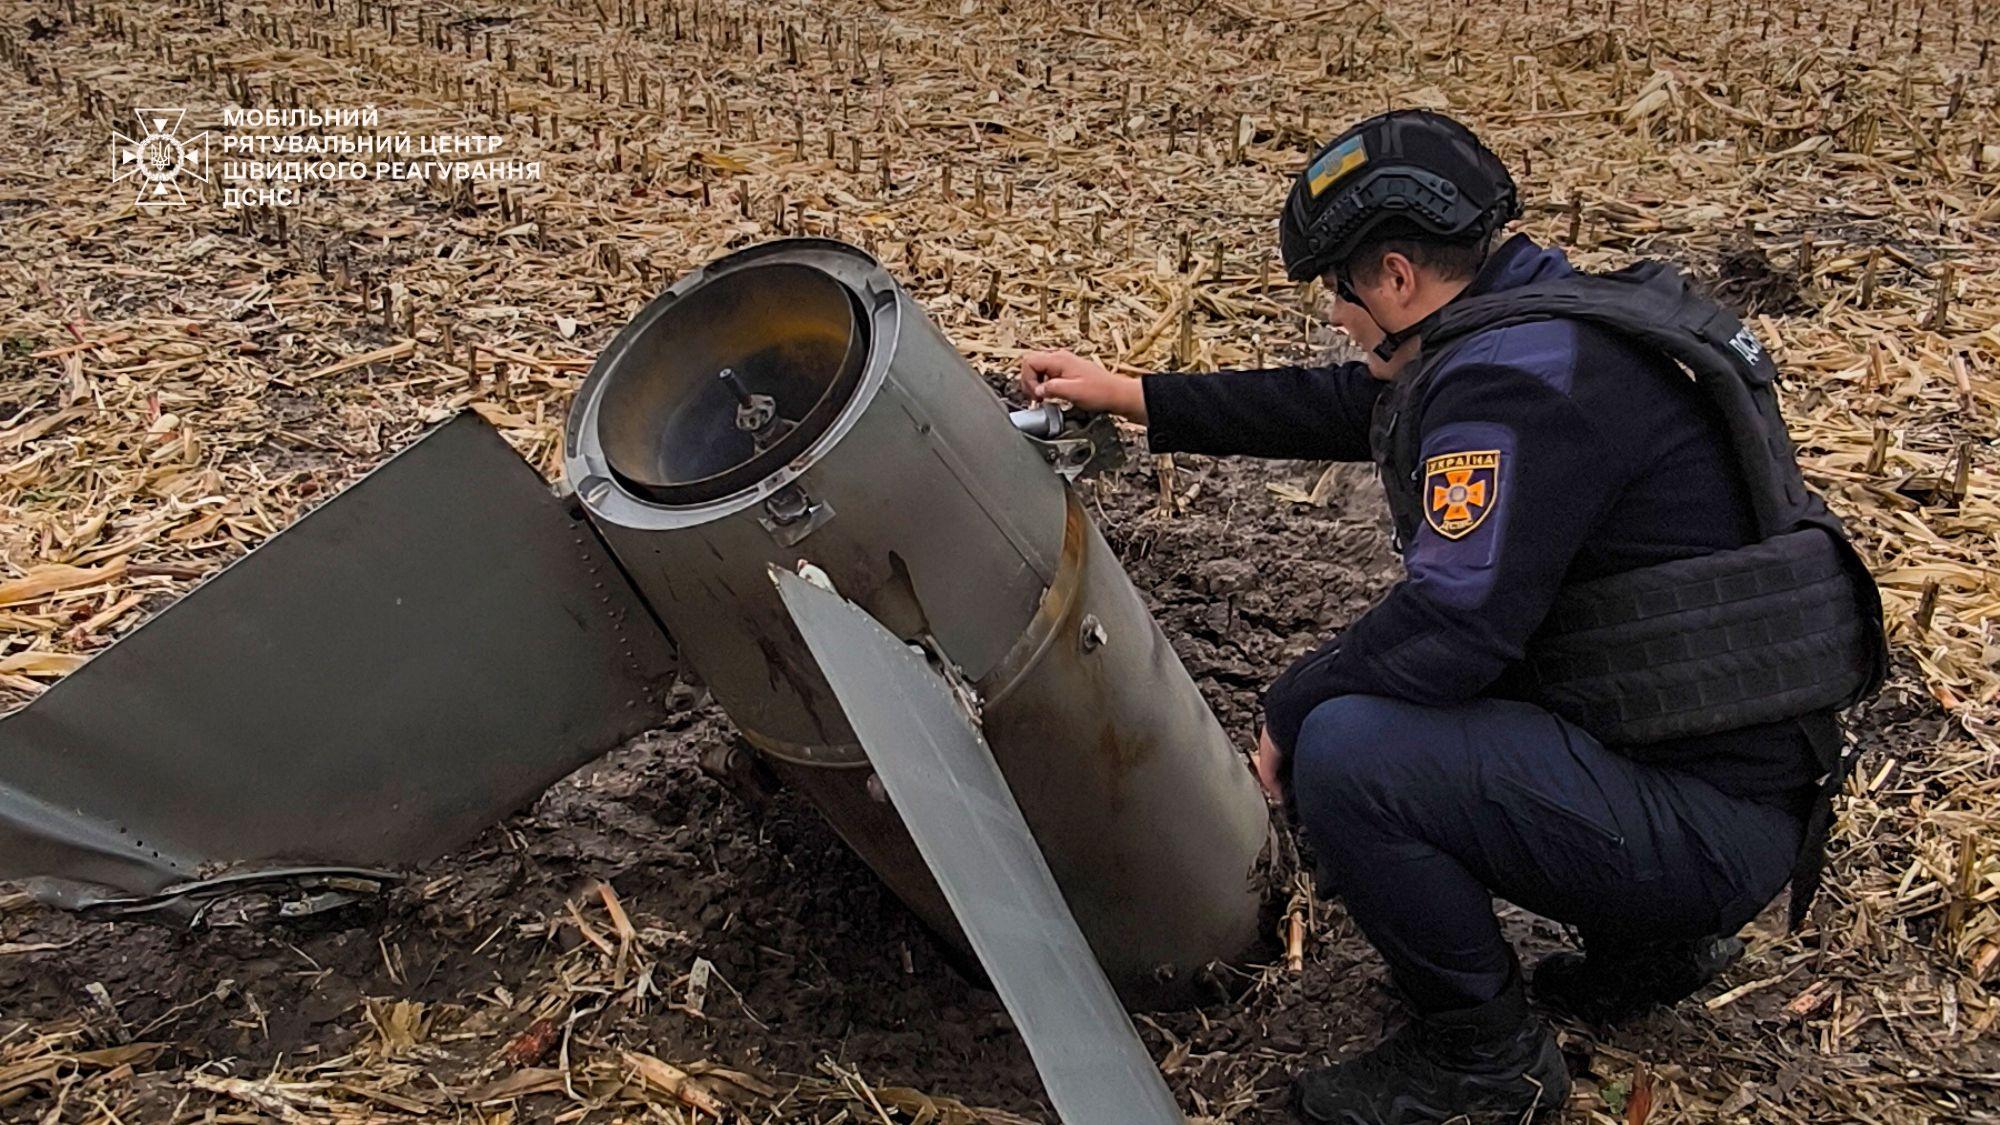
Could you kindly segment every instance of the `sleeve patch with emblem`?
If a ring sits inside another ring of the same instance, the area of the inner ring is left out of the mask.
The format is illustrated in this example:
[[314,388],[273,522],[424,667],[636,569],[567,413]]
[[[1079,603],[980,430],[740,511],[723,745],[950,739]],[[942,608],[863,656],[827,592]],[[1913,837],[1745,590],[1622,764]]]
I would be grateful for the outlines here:
[[1461,539],[1475,530],[1498,505],[1500,450],[1487,450],[1443,454],[1425,459],[1424,510],[1427,523],[1440,535],[1453,540]]

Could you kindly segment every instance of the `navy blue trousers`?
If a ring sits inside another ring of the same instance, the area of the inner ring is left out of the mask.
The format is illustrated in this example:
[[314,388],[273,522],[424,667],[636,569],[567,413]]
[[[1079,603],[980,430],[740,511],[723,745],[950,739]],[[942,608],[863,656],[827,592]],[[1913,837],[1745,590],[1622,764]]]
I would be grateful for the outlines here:
[[1365,937],[1383,954],[1399,987],[1422,1012],[1472,1007],[1496,996],[1515,972],[1515,959],[1492,910],[1494,895],[1581,931],[1589,944],[1689,939],[1739,929],[1783,889],[1799,850],[1803,823],[1787,811],[1723,793],[1693,775],[1634,761],[1606,749],[1583,730],[1530,704],[1489,699],[1436,708],[1371,696],[1341,696],[1318,706],[1305,722],[1292,759],[1292,795],[1318,862],[1321,893],[1340,894]]

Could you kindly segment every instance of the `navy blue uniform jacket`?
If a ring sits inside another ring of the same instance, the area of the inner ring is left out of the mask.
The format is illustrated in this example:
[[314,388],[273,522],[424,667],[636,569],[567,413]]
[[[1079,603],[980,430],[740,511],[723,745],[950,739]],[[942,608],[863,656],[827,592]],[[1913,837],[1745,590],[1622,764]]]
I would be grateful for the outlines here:
[[[1459,342],[1433,377],[1421,409],[1425,520],[1402,550],[1406,576],[1378,605],[1280,676],[1265,696],[1265,718],[1273,740],[1288,757],[1306,716],[1320,703],[1343,694],[1370,694],[1435,705],[1486,695],[1509,696],[1508,679],[1563,584],[1744,545],[1755,538],[1753,514],[1720,422],[1691,381],[1669,362],[1594,326],[1554,320],[1490,330]],[[1143,387],[1153,451],[1348,461],[1368,460],[1371,409],[1386,385],[1354,361],[1336,366],[1144,376]],[[1802,726],[1788,721],[1645,750],[1736,795],[1790,804],[1817,774]],[[1574,273],[1564,254],[1517,235],[1494,252],[1466,293],[1491,292]]]

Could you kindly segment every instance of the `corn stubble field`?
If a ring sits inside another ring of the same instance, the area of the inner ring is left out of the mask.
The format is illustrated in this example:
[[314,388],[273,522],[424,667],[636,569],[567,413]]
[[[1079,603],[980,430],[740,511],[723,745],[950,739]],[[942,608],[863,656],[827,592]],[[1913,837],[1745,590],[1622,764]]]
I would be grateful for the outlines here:
[[[0,16],[0,700],[15,707],[443,418],[474,409],[554,476],[566,403],[598,347],[671,278],[730,249],[777,235],[836,235],[878,254],[996,386],[1024,348],[1072,344],[1130,372],[1291,361],[1325,345],[1315,301],[1275,266],[1273,218],[1290,174],[1344,122],[1392,105],[1440,107],[1471,123],[1517,171],[1530,209],[1523,227],[1598,267],[1658,254],[1688,263],[1750,317],[1779,357],[1808,476],[1848,520],[1883,585],[1898,671],[1852,726],[1863,756],[1841,804],[1826,894],[1799,935],[1766,915],[1745,962],[1699,1000],[1620,1031],[1562,1028],[1578,1087],[1563,1121],[2000,1121],[2000,837],[2000,599],[1995,415],[2000,413],[2000,144],[1992,6],[1957,0],[1281,4],[1276,0],[1148,4],[973,0],[208,3],[23,0]],[[680,1120],[946,1122],[1051,1120],[998,1004],[945,968],[914,926],[794,799],[738,800],[688,764],[727,727],[700,706],[361,915],[305,928],[222,925],[195,935],[81,924],[0,889],[0,1118],[29,1121]],[[1247,738],[1258,685],[1394,579],[1365,473],[1292,463],[1237,465],[1148,458],[1091,488],[1095,508],[1225,723]],[[156,105],[187,107],[187,132],[221,129],[224,107],[376,108],[382,133],[501,135],[503,157],[541,162],[541,182],[308,184],[294,207],[138,209],[106,160],[108,135]],[[1139,1027],[1189,1113],[1217,1121],[1280,1121],[1286,1073],[1373,1039],[1391,1013],[1378,966],[1337,905],[1296,898],[1305,957],[1243,967],[1243,988],[1198,1011],[1141,1017]],[[1509,930],[1545,949],[1555,931],[1511,912]]]

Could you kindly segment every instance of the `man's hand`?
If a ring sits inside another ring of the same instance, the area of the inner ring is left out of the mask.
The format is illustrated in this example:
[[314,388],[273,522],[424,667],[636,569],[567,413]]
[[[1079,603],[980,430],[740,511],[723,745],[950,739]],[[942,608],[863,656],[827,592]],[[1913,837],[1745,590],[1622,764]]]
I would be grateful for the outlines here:
[[1281,754],[1272,741],[1266,728],[1260,727],[1257,750],[1254,761],[1256,774],[1259,784],[1270,799],[1275,802],[1282,802],[1283,798],[1281,775]]
[[1021,359],[1021,383],[1024,393],[1033,401],[1056,398],[1065,400],[1084,411],[1115,414],[1143,424],[1147,420],[1142,386],[1139,379],[1115,374],[1094,361],[1078,356],[1067,350],[1027,352]]

